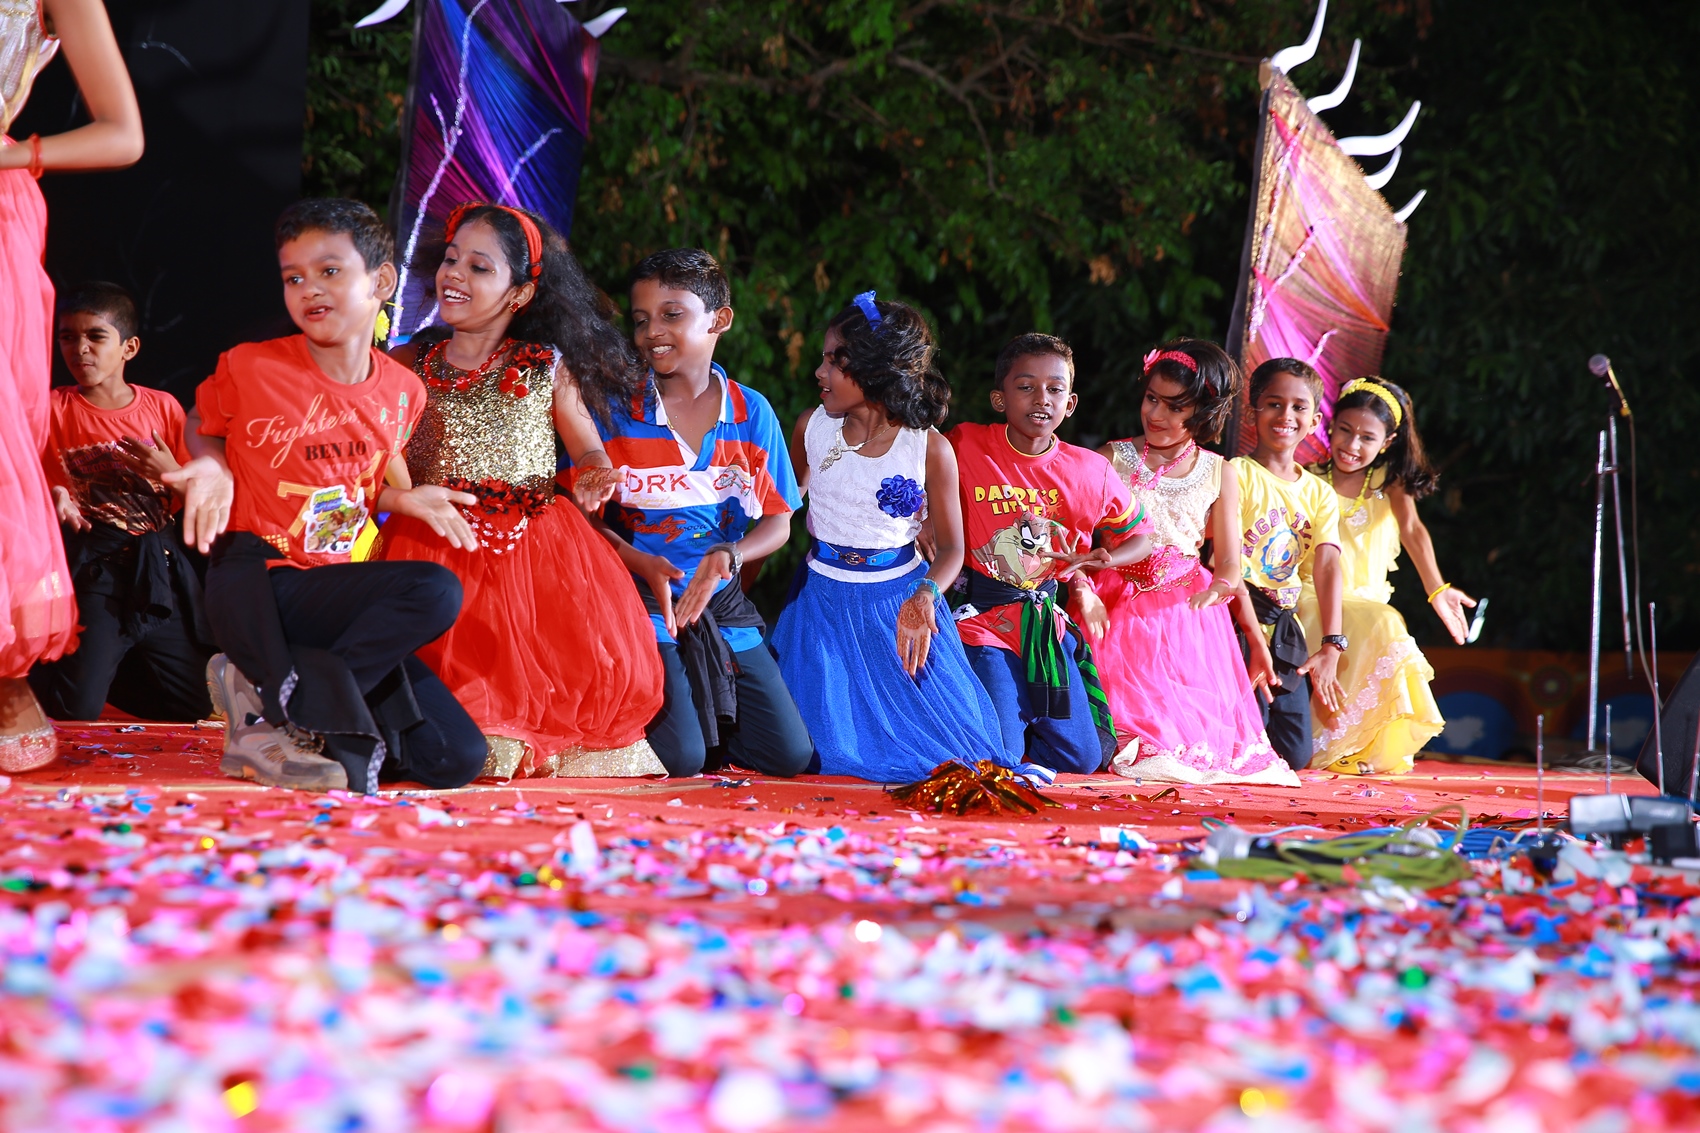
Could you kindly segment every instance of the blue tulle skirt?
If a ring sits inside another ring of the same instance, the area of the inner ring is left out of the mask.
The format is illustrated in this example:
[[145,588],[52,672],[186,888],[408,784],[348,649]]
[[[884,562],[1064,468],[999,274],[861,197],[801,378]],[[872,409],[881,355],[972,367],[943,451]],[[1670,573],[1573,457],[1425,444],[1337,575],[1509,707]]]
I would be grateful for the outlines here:
[[896,649],[897,614],[916,580],[924,576],[927,564],[919,561],[911,574],[881,582],[853,583],[830,578],[805,567],[773,633],[772,642],[782,674],[814,742],[822,774],[853,776],[876,782],[905,783],[920,780],[946,759],[970,762],[988,758],[1005,767],[1016,763],[1004,750],[996,716],[985,689],[970,669],[949,608],[940,600],[934,607],[940,632],[933,638],[927,663],[915,679],[905,673]]

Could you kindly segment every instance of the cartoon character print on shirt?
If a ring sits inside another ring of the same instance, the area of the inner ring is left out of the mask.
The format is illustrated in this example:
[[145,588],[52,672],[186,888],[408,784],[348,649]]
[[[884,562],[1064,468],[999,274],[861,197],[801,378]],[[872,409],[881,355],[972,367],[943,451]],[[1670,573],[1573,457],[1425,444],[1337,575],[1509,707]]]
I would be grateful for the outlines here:
[[982,573],[995,580],[1023,589],[1036,589],[1053,571],[1054,561],[1044,556],[1053,549],[1053,530],[1066,538],[1066,531],[1058,523],[1022,510],[1009,526],[999,529],[987,542],[973,550],[973,556]]
[[1293,576],[1297,569],[1300,557],[1300,548],[1297,536],[1290,529],[1282,528],[1271,533],[1258,549],[1258,563],[1263,574],[1273,582],[1284,583]]
[[306,519],[303,540],[304,552],[311,554],[345,554],[351,551],[368,516],[364,488],[358,488],[351,499],[344,488],[339,485],[321,489],[309,498],[305,512]]

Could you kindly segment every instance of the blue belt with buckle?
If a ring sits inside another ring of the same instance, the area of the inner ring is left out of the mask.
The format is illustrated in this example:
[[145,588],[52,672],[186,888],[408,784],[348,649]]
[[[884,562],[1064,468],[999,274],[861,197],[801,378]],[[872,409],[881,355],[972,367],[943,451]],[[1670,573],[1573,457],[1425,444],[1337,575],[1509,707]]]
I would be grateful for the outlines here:
[[814,556],[817,561],[848,571],[865,572],[881,571],[904,565],[914,560],[918,554],[913,543],[898,548],[864,549],[839,546],[816,540]]

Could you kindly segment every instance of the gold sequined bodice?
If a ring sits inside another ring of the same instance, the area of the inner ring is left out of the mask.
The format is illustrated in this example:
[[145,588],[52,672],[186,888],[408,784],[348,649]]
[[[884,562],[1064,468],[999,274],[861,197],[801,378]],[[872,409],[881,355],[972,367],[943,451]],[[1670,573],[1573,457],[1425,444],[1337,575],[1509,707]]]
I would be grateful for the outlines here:
[[427,352],[416,359],[415,370],[427,381],[428,401],[406,449],[406,461],[414,484],[441,484],[458,479],[478,483],[491,480],[517,487],[536,487],[552,481],[556,472],[552,365],[529,365],[520,369],[526,392],[522,398],[502,388],[504,365],[463,389],[446,388],[429,380],[440,377],[460,378],[465,372],[446,367],[442,375],[435,373]]
[[[1142,460],[1140,449],[1130,441],[1112,441],[1112,464],[1149,520],[1153,545],[1175,547],[1188,557],[1197,558],[1201,544],[1208,535],[1207,523],[1210,509],[1220,495],[1222,458],[1206,450],[1199,450],[1194,468],[1182,477],[1153,477]],[[1144,483],[1136,482],[1136,472]]]
[[50,34],[45,24],[40,0],[0,0],[0,134],[6,133],[26,102],[34,79],[53,57],[60,42]]

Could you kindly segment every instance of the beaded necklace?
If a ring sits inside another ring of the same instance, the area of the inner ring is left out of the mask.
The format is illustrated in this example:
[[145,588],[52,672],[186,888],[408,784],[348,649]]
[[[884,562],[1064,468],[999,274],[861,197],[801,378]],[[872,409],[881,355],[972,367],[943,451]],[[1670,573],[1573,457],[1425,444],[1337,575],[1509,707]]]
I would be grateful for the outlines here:
[[[1348,509],[1343,509],[1340,518],[1355,530],[1364,526],[1368,521],[1368,514],[1364,509],[1365,502],[1369,487],[1369,483],[1373,470],[1365,469],[1359,493]],[[1328,481],[1331,488],[1334,482],[1334,470],[1331,466],[1328,471]]]
[[499,391],[516,399],[525,398],[531,390],[525,379],[525,369],[553,361],[553,351],[534,343],[516,343],[511,339],[504,339],[490,355],[474,370],[462,370],[447,361],[448,340],[437,343],[428,350],[422,368],[424,381],[430,388],[465,392],[481,382],[495,372],[498,359],[511,350],[512,357],[499,382]]
[[1153,469],[1149,464],[1150,443],[1147,439],[1142,449],[1139,467],[1134,478],[1135,486],[1142,488],[1154,487],[1169,470],[1176,467],[1197,449],[1196,441],[1189,439],[1173,459]]

